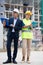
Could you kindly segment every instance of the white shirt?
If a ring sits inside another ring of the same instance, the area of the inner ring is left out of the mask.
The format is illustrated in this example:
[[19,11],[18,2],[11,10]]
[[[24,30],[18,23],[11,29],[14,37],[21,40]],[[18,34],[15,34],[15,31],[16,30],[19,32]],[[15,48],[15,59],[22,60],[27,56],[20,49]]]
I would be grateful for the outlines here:
[[[17,19],[14,19],[14,27],[17,21]],[[13,27],[12,32],[15,32],[14,28]]]

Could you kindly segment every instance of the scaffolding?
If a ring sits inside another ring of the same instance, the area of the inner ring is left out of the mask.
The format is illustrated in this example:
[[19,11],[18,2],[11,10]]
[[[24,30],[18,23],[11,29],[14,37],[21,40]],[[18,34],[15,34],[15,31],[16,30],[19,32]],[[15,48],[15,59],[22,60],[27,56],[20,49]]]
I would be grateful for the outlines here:
[[[4,2],[5,8],[4,15],[8,18],[10,18],[12,15],[12,10],[13,12],[14,8],[18,8],[20,12],[19,16],[21,20],[22,19],[23,19],[24,14],[23,13],[23,6],[24,8],[23,4],[26,3],[27,3],[28,4],[27,8],[27,10],[32,10],[33,6],[31,5],[33,2],[31,1],[33,0],[30,0],[26,1],[28,0],[23,1],[25,0],[5,0],[5,4]],[[29,4],[28,3],[30,2],[31,4]]]
[[43,22],[43,0],[41,0],[40,4],[41,10],[41,16],[42,14],[41,18],[41,22]]
[[34,20],[37,21],[38,21],[38,26],[39,28],[40,18],[40,1],[42,0],[34,0]]
[[[2,12],[4,14],[4,17],[9,18],[12,17],[12,14],[14,14],[12,12],[14,10],[14,8],[18,8],[20,12],[19,14],[20,19],[23,19],[23,15],[24,15],[23,8],[24,8],[24,5],[23,5],[25,3],[28,4],[27,8],[26,8],[27,10],[31,10],[32,12],[34,14],[32,15],[32,21],[38,21],[38,27],[39,27],[40,20],[42,22],[43,21],[43,2],[42,2],[43,0],[5,0],[4,4],[0,4],[4,6],[4,9],[3,9],[3,7],[2,8],[3,10],[0,10],[1,11],[0,13]],[[37,37],[37,33],[38,33],[38,36],[41,34],[37,32],[40,32],[39,30],[36,31],[36,34],[34,36],[36,35],[36,40],[38,37]],[[4,37],[8,35],[5,35]],[[34,33],[35,31],[33,31]],[[2,9],[0,8],[0,9]],[[3,11],[3,10],[5,10]],[[1,1],[1,0],[0,0]],[[6,31],[7,32],[7,31]],[[35,39],[35,38],[34,39]]]

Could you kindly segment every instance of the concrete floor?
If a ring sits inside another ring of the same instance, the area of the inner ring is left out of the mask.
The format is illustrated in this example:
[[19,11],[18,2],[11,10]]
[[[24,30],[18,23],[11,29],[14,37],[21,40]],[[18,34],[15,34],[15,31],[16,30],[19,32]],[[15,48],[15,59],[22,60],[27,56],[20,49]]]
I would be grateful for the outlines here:
[[[31,64],[28,64],[30,65],[43,65],[43,52],[41,51],[31,51],[30,59],[31,63]],[[22,49],[20,48],[19,47],[18,52],[16,60],[18,63],[17,65],[28,65],[27,61],[23,63],[21,62],[22,58]],[[3,65],[3,62],[7,60],[7,56],[6,52],[0,52],[0,65]],[[10,64],[4,64],[7,65],[15,65],[12,63]]]

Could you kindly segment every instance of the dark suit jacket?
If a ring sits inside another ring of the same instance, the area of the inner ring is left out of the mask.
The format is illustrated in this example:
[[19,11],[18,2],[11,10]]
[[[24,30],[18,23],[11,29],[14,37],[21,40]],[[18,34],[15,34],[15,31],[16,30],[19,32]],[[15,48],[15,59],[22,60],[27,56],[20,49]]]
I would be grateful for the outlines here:
[[[19,32],[22,28],[23,25],[24,27],[24,23],[18,18],[14,28],[15,32],[14,32],[17,37],[19,37]],[[9,19],[9,25],[7,27],[7,25],[5,26],[9,29],[8,32],[7,36],[11,36],[13,27],[9,26],[14,23],[14,18],[13,17]]]

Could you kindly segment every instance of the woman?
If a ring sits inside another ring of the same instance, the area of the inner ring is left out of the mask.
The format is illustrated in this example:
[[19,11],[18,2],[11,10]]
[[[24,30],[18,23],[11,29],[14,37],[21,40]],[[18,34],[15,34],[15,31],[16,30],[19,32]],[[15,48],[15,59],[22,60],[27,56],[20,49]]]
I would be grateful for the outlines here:
[[26,11],[25,16],[24,20],[23,18],[23,24],[24,22],[25,26],[23,26],[22,31],[22,35],[23,43],[22,50],[22,54],[23,56],[22,61],[25,61],[26,51],[26,45],[27,47],[27,62],[30,63],[29,60],[30,55],[31,43],[33,35],[32,34],[32,23],[30,19],[30,17],[32,14],[32,12],[30,11]]

